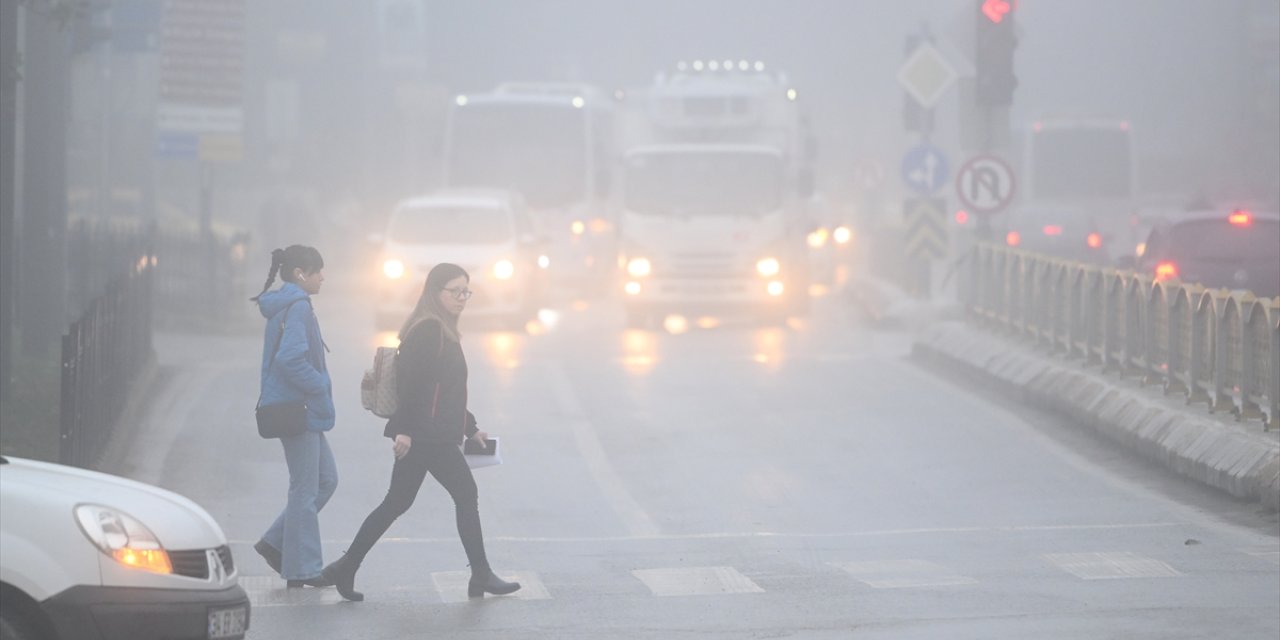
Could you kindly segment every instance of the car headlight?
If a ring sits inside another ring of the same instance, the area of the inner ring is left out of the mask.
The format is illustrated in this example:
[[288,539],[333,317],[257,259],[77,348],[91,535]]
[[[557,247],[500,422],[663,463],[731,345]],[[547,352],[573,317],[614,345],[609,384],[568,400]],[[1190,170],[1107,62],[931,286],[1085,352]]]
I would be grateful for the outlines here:
[[629,260],[627,264],[627,272],[633,277],[643,277],[648,276],[651,272],[651,263],[647,258],[637,257]]
[[173,572],[169,556],[154,534],[138,520],[118,510],[98,505],[81,505],[75,508],[75,515],[82,531],[90,541],[104,553],[126,567],[168,575]]
[[819,228],[809,233],[807,237],[807,242],[810,247],[815,249],[820,248],[826,244],[829,234],[828,230],[825,228]]
[[400,259],[389,259],[384,262],[382,267],[384,275],[391,279],[399,279],[405,275],[405,265]]
[[852,229],[846,226],[838,226],[833,233],[833,238],[837,244],[841,244],[841,245],[849,243],[853,237],[853,233]]
[[780,271],[780,263],[776,258],[770,257],[760,259],[756,264],[756,268],[759,275],[763,277],[771,277],[777,275]]
[[496,262],[493,268],[493,273],[494,277],[500,280],[506,280],[511,278],[514,274],[515,269],[513,263],[508,260],[504,259]]
[[547,269],[550,264],[550,258],[546,255],[539,255],[537,262],[538,266],[542,269]]

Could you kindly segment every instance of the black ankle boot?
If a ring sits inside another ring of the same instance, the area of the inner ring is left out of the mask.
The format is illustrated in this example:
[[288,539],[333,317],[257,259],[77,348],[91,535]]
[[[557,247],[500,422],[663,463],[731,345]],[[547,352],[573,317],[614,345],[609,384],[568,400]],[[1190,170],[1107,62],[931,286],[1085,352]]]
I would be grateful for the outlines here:
[[253,545],[253,549],[264,559],[270,568],[278,574],[281,574],[282,560],[282,556],[281,551],[272,546],[264,540],[260,540]]
[[364,595],[360,592],[354,590],[354,577],[360,566],[360,562],[356,561],[349,555],[345,555],[324,568],[321,573],[322,577],[332,582],[342,597],[351,601],[363,601]]
[[510,594],[520,589],[521,585],[517,582],[506,582],[490,571],[481,574],[472,576],[468,588],[468,597],[473,598],[483,597],[485,593],[500,595]]
[[323,574],[312,578],[304,579],[288,579],[286,582],[286,588],[300,588],[307,586],[320,588],[333,586],[333,581],[325,577]]

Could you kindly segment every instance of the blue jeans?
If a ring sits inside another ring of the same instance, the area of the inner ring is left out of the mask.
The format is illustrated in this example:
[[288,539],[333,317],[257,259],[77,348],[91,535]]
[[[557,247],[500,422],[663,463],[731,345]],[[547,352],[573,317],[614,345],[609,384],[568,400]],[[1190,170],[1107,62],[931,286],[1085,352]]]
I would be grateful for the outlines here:
[[323,432],[308,431],[300,435],[281,438],[290,475],[287,506],[262,536],[265,542],[282,553],[281,575],[286,579],[299,580],[319,576],[323,567],[323,556],[317,515],[335,491],[338,480],[335,460]]

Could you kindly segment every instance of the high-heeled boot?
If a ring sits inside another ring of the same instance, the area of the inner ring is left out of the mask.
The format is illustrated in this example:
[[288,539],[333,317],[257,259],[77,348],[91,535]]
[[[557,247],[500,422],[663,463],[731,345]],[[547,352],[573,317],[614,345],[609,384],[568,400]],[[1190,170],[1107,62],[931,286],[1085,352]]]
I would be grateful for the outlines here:
[[361,563],[349,554],[344,554],[342,557],[327,566],[322,570],[321,575],[332,582],[341,596],[350,601],[363,601],[364,595],[354,589],[354,577]]
[[491,570],[473,574],[468,586],[468,598],[481,598],[486,593],[498,595],[505,595],[519,590],[522,586],[517,582],[504,581],[491,571]]

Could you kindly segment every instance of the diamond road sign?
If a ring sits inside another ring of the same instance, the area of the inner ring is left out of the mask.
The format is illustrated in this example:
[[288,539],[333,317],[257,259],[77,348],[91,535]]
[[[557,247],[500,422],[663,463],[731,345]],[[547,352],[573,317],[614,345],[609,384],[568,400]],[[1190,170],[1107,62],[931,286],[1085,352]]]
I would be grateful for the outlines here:
[[932,108],[957,78],[957,72],[937,49],[927,42],[919,46],[907,59],[899,70],[897,77],[899,83],[923,108]]

